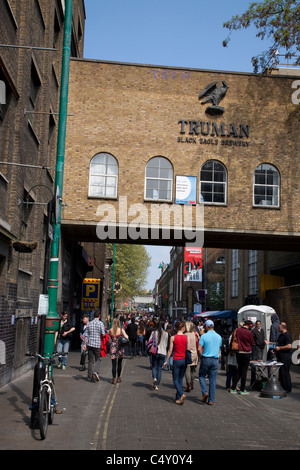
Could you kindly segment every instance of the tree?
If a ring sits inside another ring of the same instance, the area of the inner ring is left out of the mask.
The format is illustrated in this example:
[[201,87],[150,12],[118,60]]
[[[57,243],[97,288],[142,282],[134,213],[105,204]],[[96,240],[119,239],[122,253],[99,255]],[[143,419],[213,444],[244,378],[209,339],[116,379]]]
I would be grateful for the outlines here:
[[260,70],[264,72],[269,69],[271,69],[279,63],[279,53],[283,49],[285,59],[294,59],[294,65],[300,65],[300,0],[266,0],[259,2],[254,2],[250,3],[249,8],[241,15],[235,15],[230,20],[223,23],[223,27],[228,29],[230,33],[228,37],[222,43],[224,47],[227,47],[230,37],[231,31],[238,30],[249,28],[253,24],[258,31],[256,36],[262,39],[268,38],[272,38],[272,44],[267,50],[251,59],[254,71],[256,73]]
[[[146,281],[148,271],[151,259],[147,251],[143,245],[120,244],[116,246],[115,261],[115,281],[120,283],[122,287],[119,295],[126,297],[136,295],[142,290]],[[108,243],[108,247],[112,253],[113,251],[113,245]]]

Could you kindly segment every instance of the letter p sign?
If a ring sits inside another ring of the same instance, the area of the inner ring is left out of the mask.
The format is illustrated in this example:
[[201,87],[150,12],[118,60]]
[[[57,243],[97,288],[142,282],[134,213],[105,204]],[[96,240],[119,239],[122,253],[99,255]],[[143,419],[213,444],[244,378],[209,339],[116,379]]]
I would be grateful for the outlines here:
[[94,295],[92,295],[96,290],[96,286],[94,285],[87,285],[86,288],[86,297],[91,297]]

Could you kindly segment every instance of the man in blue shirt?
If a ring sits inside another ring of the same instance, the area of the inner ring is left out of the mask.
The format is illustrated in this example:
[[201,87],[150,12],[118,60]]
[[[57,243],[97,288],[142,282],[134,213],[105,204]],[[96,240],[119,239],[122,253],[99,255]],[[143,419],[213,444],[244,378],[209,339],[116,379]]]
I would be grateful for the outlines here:
[[[219,363],[219,353],[222,342],[222,337],[214,331],[214,324],[212,320],[207,320],[204,325],[206,329],[206,333],[202,335],[199,342],[198,351],[201,358],[201,362],[199,372],[199,379],[203,403],[207,403],[209,405],[213,405],[215,400],[215,394]],[[209,395],[207,392],[206,375],[209,379]]]

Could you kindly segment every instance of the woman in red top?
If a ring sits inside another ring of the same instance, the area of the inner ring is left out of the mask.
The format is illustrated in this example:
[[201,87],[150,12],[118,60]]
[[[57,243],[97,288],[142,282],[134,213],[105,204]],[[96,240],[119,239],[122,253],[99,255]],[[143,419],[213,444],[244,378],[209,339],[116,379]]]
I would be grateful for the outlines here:
[[185,326],[184,322],[176,321],[175,327],[177,331],[176,335],[171,337],[169,350],[167,356],[166,360],[163,367],[165,367],[174,350],[173,359],[173,382],[176,389],[176,393],[175,402],[180,405],[183,405],[186,397],[183,392],[183,379],[185,374],[186,368],[186,349],[189,349],[189,342],[188,337],[184,334],[185,330]]

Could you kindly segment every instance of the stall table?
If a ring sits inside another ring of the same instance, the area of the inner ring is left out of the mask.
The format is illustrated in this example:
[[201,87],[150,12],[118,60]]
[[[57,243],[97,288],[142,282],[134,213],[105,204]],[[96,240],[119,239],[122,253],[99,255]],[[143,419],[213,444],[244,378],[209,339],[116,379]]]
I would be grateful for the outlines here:
[[267,382],[273,378],[271,377],[275,377],[283,363],[282,363],[275,361],[268,361],[256,360],[254,361],[250,361],[250,365],[255,374],[255,378],[252,382],[250,386],[251,390],[254,386],[256,384],[261,380],[266,379]]

